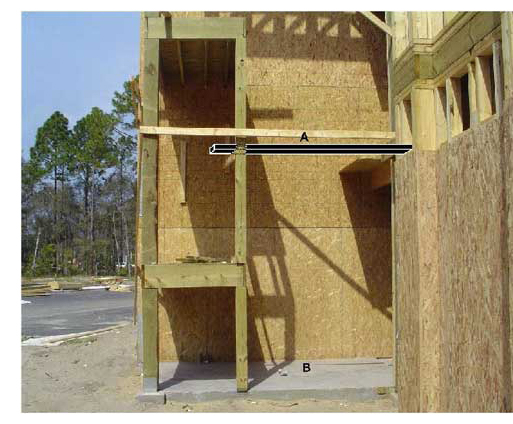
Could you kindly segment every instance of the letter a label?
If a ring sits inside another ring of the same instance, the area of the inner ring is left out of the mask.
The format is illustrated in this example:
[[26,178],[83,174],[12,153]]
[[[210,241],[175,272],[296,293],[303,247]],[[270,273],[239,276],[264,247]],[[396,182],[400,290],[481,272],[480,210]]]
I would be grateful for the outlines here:
[[301,136],[300,142],[306,141],[307,142],[309,141],[307,136],[306,132],[303,132]]

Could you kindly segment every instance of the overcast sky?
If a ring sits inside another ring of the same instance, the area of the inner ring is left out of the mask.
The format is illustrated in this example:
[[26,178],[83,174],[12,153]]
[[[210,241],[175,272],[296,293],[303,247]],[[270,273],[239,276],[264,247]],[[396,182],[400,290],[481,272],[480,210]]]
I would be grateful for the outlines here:
[[115,90],[121,91],[123,82],[138,73],[139,39],[139,13],[76,12],[68,13],[32,12],[22,14],[22,145],[24,157],[28,157],[29,149],[34,143],[37,129],[53,112],[58,110],[70,120],[70,128],[96,105],[109,113],[111,109],[111,100]]

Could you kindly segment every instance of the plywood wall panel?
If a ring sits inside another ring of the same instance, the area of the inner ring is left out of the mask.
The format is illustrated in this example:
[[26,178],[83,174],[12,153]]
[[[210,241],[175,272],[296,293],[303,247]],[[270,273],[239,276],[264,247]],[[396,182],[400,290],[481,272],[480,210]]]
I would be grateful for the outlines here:
[[[248,344],[250,360],[392,356],[390,240],[390,192],[388,188],[371,191],[369,178],[361,175],[345,176],[339,172],[356,158],[328,157],[267,156],[248,158]],[[205,16],[245,16],[247,24],[247,128],[388,130],[385,35],[357,13],[209,13]],[[187,137],[187,204],[180,204],[179,154],[180,138],[160,137],[159,164],[159,263],[168,263],[186,255],[202,255],[230,259],[234,253],[234,169],[229,157],[208,156],[208,146],[214,142],[234,142],[228,138]],[[234,334],[233,295],[227,290],[164,290],[159,302],[160,344],[161,360],[198,360],[199,355],[211,355],[214,360],[234,360]],[[206,87],[186,74],[186,84],[182,87],[176,74],[165,74],[161,92],[160,125],[200,127],[233,127],[234,90],[214,80]],[[247,141],[259,143],[299,142],[274,138],[255,138]],[[323,140],[334,144],[353,140]]]

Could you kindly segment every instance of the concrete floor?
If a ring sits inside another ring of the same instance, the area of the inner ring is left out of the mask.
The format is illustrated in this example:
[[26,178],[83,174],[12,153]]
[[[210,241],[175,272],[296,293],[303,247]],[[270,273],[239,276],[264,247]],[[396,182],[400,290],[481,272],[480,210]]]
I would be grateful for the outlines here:
[[[208,364],[179,362],[165,362],[160,364],[160,390],[165,392],[167,400],[184,401],[202,401],[241,396],[253,398],[288,399],[314,397],[318,399],[342,399],[362,401],[378,398],[377,388],[387,388],[393,386],[393,368],[391,359],[362,359],[294,361],[275,364],[271,363],[256,362],[249,365],[249,391],[245,394],[236,394],[235,363],[212,363]],[[303,362],[310,362],[311,372],[303,372]],[[282,375],[285,370],[287,375]]]

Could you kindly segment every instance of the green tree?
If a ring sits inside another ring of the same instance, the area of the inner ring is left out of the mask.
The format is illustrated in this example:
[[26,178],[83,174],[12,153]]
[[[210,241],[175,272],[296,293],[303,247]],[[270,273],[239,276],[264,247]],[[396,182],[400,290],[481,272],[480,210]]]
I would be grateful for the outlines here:
[[89,114],[77,122],[73,130],[72,142],[73,160],[69,162],[75,174],[79,179],[79,183],[82,187],[83,197],[83,216],[82,225],[88,241],[85,254],[88,272],[97,274],[96,255],[94,247],[96,238],[95,219],[98,189],[102,182],[102,178],[108,168],[112,167],[116,162],[116,152],[113,134],[117,119],[113,116],[94,106]]
[[[44,179],[49,178],[53,181],[52,211],[53,223],[53,243],[56,247],[62,242],[64,237],[61,223],[63,212],[60,207],[60,199],[58,195],[58,182],[61,181],[61,190],[67,182],[68,174],[67,172],[71,154],[70,136],[71,134],[68,128],[68,119],[60,112],[56,110],[37,131],[35,144],[30,150],[30,157],[25,178],[33,184],[41,183]],[[59,267],[59,249],[55,248],[54,268]]]
[[115,91],[113,99],[112,98],[113,113],[124,130],[134,130],[138,125],[137,118],[137,112],[140,102],[139,89],[138,91],[139,81],[139,75],[129,80],[124,82],[122,92]]

